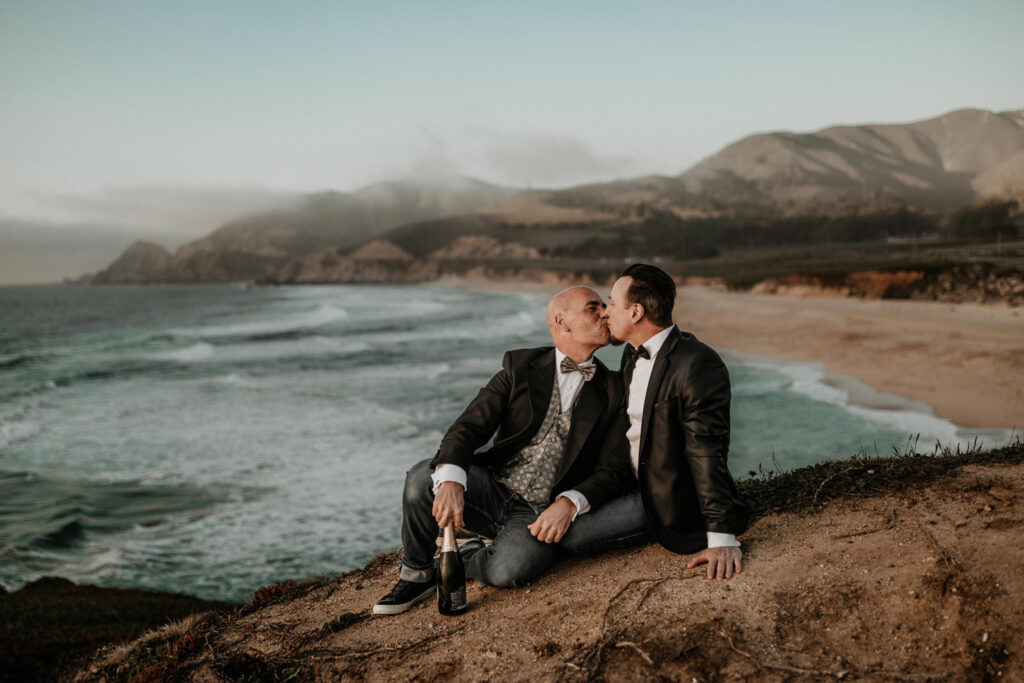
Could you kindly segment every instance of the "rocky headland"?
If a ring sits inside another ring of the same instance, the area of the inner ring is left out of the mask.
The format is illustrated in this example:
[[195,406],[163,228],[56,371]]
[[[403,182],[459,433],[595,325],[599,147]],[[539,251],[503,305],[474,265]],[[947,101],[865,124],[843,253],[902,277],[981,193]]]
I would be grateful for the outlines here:
[[[886,289],[890,294],[940,299],[970,282],[973,274],[955,271],[943,282],[931,275],[978,263],[997,272],[1022,272],[1021,246],[1012,242],[1024,235],[1024,110],[1000,112],[966,109],[915,123],[832,127],[812,133],[772,132],[737,141],[677,176],[648,176],[556,190],[517,191],[467,179],[435,183],[379,183],[353,193],[323,193],[307,196],[301,205],[239,218],[171,253],[154,244],[136,243],[90,281],[97,284],[184,283],[246,280],[270,283],[424,282],[455,276],[526,280],[603,280],[626,260],[655,260],[680,277],[715,277],[733,288],[747,289],[765,280],[764,291],[792,286],[785,277],[825,278],[820,287],[862,293],[860,272],[925,271],[923,277]],[[983,287],[985,299],[1017,301],[1013,281]]]
[[218,282],[257,279],[271,275],[293,260],[336,249],[351,250],[382,232],[405,224],[478,210],[514,195],[518,191],[469,178],[439,182],[415,181],[393,181],[376,183],[351,193],[325,192],[306,195],[297,205],[253,214],[228,222],[204,237],[185,244],[172,254],[159,245],[137,241],[108,267],[88,278],[94,284],[129,284]]

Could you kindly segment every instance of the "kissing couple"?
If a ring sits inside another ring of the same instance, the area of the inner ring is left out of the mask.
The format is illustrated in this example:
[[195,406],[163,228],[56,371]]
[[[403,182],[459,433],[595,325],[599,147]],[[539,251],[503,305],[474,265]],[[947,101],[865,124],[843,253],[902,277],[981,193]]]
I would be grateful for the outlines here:
[[[493,541],[488,545],[476,537],[458,548],[468,578],[494,587],[519,587],[534,579],[564,556],[596,553],[656,541],[669,551],[693,556],[686,568],[707,564],[707,578],[727,579],[742,571],[742,552],[737,536],[747,528],[750,510],[739,498],[727,465],[730,430],[730,382],[727,368],[715,351],[671,322],[677,287],[669,275],[654,265],[632,264],[615,281],[606,304],[598,292],[588,287],[570,287],[550,299],[546,318],[554,346],[506,351],[500,369],[448,429],[434,458],[418,462],[407,474],[402,499],[402,558],[397,585],[373,606],[373,614],[397,615],[435,594],[435,538],[450,523]],[[593,353],[607,344],[624,345],[619,371],[611,371]]]

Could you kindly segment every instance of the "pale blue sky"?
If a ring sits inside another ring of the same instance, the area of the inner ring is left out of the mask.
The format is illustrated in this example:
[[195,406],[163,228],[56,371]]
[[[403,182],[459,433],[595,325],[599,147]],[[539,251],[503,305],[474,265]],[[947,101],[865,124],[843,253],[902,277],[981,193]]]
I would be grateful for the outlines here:
[[344,190],[396,175],[462,173],[505,184],[551,186],[649,173],[678,173],[737,138],[763,130],[814,130],[836,123],[897,122],[926,118],[965,106],[1000,110],[1024,108],[1024,3],[1017,0],[962,2],[647,2],[499,3],[487,2],[192,2],[0,0],[0,216],[54,216],[70,220],[78,210],[116,221],[118,198],[137,187],[165,193],[214,186],[242,192]]

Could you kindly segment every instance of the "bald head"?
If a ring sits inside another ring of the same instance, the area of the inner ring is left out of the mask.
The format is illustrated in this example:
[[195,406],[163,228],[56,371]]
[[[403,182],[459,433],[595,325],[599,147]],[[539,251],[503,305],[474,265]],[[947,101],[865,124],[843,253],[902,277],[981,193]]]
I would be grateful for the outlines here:
[[579,303],[594,300],[602,304],[601,297],[591,288],[580,286],[574,286],[561,291],[552,297],[547,307],[547,326],[553,330],[558,323],[557,319],[564,316]]
[[547,310],[547,324],[556,347],[575,360],[580,361],[588,359],[596,349],[606,345],[609,339],[608,329],[604,317],[605,304],[598,293],[589,287],[573,286],[560,292],[550,299]]

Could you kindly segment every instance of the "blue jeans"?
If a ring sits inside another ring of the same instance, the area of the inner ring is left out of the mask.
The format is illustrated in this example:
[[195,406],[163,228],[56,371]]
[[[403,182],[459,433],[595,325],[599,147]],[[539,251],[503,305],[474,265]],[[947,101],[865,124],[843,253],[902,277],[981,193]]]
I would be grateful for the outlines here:
[[[546,544],[535,539],[527,528],[538,516],[523,498],[495,480],[489,469],[471,464],[467,472],[467,488],[465,493],[464,526],[470,531],[493,539],[494,543],[463,558],[467,577],[491,586],[519,587],[537,577],[557,560],[560,553],[558,544]],[[434,580],[433,558],[438,527],[432,512],[434,494],[429,460],[423,460],[408,471],[403,496],[403,521],[402,528],[403,556],[400,578],[420,582]]]
[[590,512],[578,516],[560,543],[562,549],[573,554],[597,554],[617,549],[631,547],[648,543],[654,538],[647,521],[639,491],[635,491],[619,497]]

